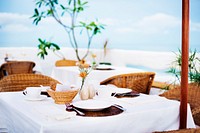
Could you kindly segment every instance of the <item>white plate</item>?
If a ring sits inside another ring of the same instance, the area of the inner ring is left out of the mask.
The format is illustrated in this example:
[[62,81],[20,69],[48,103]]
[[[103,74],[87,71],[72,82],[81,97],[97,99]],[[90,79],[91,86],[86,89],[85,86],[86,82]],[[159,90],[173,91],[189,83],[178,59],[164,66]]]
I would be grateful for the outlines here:
[[112,104],[108,102],[99,100],[81,100],[83,101],[78,101],[73,103],[73,106],[78,108],[90,111],[97,111],[102,110],[111,106]]
[[125,88],[111,88],[113,94],[114,93],[127,93],[133,91],[131,89]]
[[47,96],[43,95],[41,95],[41,96],[37,98],[33,98],[26,96],[25,95],[25,100],[32,101],[39,101],[43,100],[47,98]]
[[107,65],[100,65],[96,67],[96,69],[101,70],[113,69],[111,66]]

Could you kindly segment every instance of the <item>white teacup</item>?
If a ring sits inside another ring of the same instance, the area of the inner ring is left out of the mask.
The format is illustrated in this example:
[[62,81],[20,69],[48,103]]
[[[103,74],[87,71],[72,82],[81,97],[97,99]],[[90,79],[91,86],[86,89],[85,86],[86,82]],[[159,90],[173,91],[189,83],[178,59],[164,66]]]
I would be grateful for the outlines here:
[[39,87],[27,87],[25,91],[26,96],[30,98],[39,98],[41,94],[41,89],[43,88]]

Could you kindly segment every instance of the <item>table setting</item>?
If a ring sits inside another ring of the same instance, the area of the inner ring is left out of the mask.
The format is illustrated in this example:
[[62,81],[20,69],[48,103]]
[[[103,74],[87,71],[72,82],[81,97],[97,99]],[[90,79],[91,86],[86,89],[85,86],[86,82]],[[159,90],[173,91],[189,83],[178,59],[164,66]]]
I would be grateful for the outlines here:
[[[35,133],[37,132],[46,133],[65,132],[86,133],[100,132],[98,133],[109,132],[109,133],[114,132],[119,133],[123,131],[128,133],[135,132],[149,132],[167,130],[178,129],[179,125],[179,107],[180,103],[176,101],[169,100],[165,98],[154,95],[147,95],[135,92],[127,88],[117,88],[112,86],[106,85],[108,86],[100,86],[98,91],[92,99],[81,100],[79,94],[77,94],[70,103],[59,104],[51,97],[47,97],[43,99],[39,100],[27,100],[27,95],[22,94],[25,91],[15,92],[8,92],[0,93],[0,106],[4,109],[0,111],[0,129],[3,129],[4,125],[10,132],[31,132]],[[195,127],[191,112],[189,107],[188,114],[188,127],[194,128]],[[100,89],[104,90],[105,88],[108,90],[107,93],[101,93]],[[157,121],[162,121],[162,125],[156,125]],[[25,125],[22,129],[21,125]],[[145,124],[145,128],[143,127]],[[79,113],[82,112],[83,114]],[[14,122],[17,121],[18,123]]]
[[[0,93],[0,105],[2,109],[0,111],[0,129],[7,129],[7,132],[16,133],[16,132],[45,133],[53,133],[57,132],[72,133],[106,133],[119,133],[123,132],[130,133],[136,132],[143,133],[149,133],[156,131],[174,130],[179,128],[179,109],[180,105],[179,101],[175,101],[164,98],[157,95],[148,95],[136,92],[128,88],[119,88],[113,85],[101,85],[97,82],[88,82],[88,75],[92,73],[87,65],[79,66],[79,84],[74,85],[72,84],[53,84],[48,87],[27,87],[24,91],[14,92],[6,92]],[[194,128],[195,126],[192,116],[189,104],[188,105],[188,116],[187,128]],[[158,125],[159,120],[162,124]]]

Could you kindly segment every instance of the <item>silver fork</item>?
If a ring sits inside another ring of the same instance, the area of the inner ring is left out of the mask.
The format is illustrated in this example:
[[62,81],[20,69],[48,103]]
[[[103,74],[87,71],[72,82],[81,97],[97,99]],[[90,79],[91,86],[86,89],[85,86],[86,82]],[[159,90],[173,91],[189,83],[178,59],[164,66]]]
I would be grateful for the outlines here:
[[116,107],[124,111],[126,111],[126,109],[121,106],[117,104],[113,104],[112,106]]
[[66,108],[70,110],[72,109],[72,110],[76,111],[79,115],[83,115],[84,116],[86,114],[77,109],[73,107],[69,104],[66,104]]
[[85,115],[86,114],[73,107],[71,107],[72,109],[81,115]]

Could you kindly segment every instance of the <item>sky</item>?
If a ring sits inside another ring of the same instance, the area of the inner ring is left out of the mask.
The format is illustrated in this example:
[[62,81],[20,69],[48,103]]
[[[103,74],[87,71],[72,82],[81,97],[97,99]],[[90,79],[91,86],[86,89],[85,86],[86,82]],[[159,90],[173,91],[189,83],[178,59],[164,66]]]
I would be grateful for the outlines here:
[[[98,20],[98,22],[106,25],[102,33],[94,37],[92,41],[92,48],[103,48],[104,41],[108,40],[108,48],[135,50],[160,51],[177,51],[181,45],[181,30],[182,8],[182,0],[88,0],[88,6],[83,13],[78,16],[79,20],[90,21]],[[0,0],[0,47],[37,47],[38,43],[38,37],[55,43],[62,47],[71,47],[69,40],[65,31],[56,21],[51,18],[43,19],[37,26],[33,24],[33,19],[30,18],[34,13],[35,4],[34,0]],[[200,52],[200,0],[190,0],[190,49],[196,49]],[[80,47],[86,47],[86,45],[83,38],[79,38],[78,42]],[[69,20],[66,16],[64,19]]]

